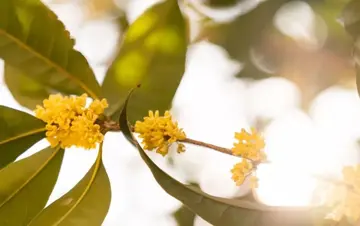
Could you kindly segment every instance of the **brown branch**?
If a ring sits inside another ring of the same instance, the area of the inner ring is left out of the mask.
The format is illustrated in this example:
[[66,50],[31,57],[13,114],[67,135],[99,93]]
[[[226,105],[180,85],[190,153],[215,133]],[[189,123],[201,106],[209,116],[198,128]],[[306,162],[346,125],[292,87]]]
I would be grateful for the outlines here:
[[[261,163],[265,163],[263,162],[257,162],[251,159],[240,156],[235,155],[233,154],[231,149],[226,148],[211,144],[196,140],[190,138],[186,138],[183,140],[179,140],[179,142],[180,142],[197,145],[198,146],[204,147],[220,152],[224,154],[231,155],[237,157],[243,158],[248,160],[252,162],[255,166]],[[110,121],[102,121],[101,126],[105,127],[105,131],[121,131],[119,123],[112,121],[108,120]],[[134,132],[134,127],[131,127],[131,131]]]
[[184,138],[186,139],[179,141],[182,142],[192,144],[199,146],[206,147],[217,151],[225,154],[232,155],[233,155],[231,150],[229,149],[218,146],[211,144],[200,141],[195,140],[190,138]]

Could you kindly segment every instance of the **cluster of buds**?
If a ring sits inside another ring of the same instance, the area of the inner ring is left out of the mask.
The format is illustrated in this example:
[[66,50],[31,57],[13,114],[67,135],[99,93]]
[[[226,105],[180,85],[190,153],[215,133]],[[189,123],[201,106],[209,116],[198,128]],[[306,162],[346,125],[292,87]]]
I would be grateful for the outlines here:
[[[36,117],[46,122],[46,136],[52,147],[59,146],[63,148],[74,146],[90,149],[95,148],[97,144],[103,141],[103,136],[102,129],[97,120],[108,106],[106,99],[101,100],[95,100],[87,107],[86,103],[87,95],[67,97],[56,93],[43,101],[43,106],[37,106],[35,113]],[[145,150],[155,150],[164,157],[168,154],[170,145],[177,143],[177,152],[181,153],[185,151],[185,145],[181,142],[186,140],[186,134],[178,125],[178,123],[173,121],[170,111],[166,111],[164,115],[160,116],[159,111],[149,111],[148,116],[144,117],[142,121],[135,122],[134,130],[142,140],[142,143]],[[265,144],[263,137],[258,134],[253,128],[250,133],[242,129],[240,133],[235,133],[235,137],[238,141],[230,151],[235,156],[241,157],[242,161],[236,164],[231,171],[233,180],[239,185],[243,183],[246,177],[254,172],[254,164],[258,164],[267,158],[262,150]]]
[[[178,153],[184,152],[185,150],[184,144],[179,142],[186,140],[186,136],[182,129],[179,128],[177,122],[174,122],[169,112],[165,112],[164,116],[160,116],[158,111],[154,112],[149,110],[149,116],[144,117],[143,121],[137,121],[135,125],[135,132],[140,134],[140,138],[142,138],[142,143],[145,150],[152,150],[156,149],[156,152],[164,156],[168,153],[169,147],[171,144],[176,142],[178,145]],[[254,129],[252,129],[250,134],[243,129],[239,133],[235,133],[235,138],[239,142],[235,143],[231,151],[234,156],[242,157],[242,161],[236,164],[231,171],[233,180],[239,185],[243,184],[244,181],[248,175],[253,175],[252,179],[254,187],[257,181],[254,172],[255,168],[253,164],[258,164],[265,160],[266,156],[263,150],[265,143],[263,137]]]
[[[97,144],[102,142],[104,137],[99,121],[108,105],[106,99],[98,100],[94,100],[88,107],[86,103],[87,98],[86,94],[76,97],[65,97],[56,93],[43,101],[43,106],[37,106],[35,113],[36,117],[47,123],[45,127],[47,139],[52,147],[60,146],[62,148],[67,148],[73,146],[81,147],[87,149],[95,148]],[[159,111],[149,111],[148,116],[144,117],[142,121],[136,121],[134,128],[134,132],[138,133],[142,140],[142,144],[145,150],[155,150],[164,157],[168,154],[170,145],[177,143],[177,152],[181,153],[185,151],[185,147],[184,142],[190,142],[182,128],[179,128],[178,123],[173,121],[170,111],[166,111],[164,115],[160,116]],[[255,175],[257,166],[266,160],[266,156],[263,150],[265,146],[264,138],[254,129],[249,132],[244,129],[235,133],[236,141],[231,149],[226,149],[228,154],[240,157],[241,161],[234,165],[231,170],[232,178],[237,185],[242,185],[247,177],[251,175],[252,186],[257,188],[257,179]],[[331,194],[327,204],[333,208],[333,212],[328,215],[333,219],[339,221],[345,216],[353,222],[358,222],[360,218],[360,165],[353,167],[344,167],[343,172],[343,181],[341,185],[337,185]],[[216,146],[208,144],[211,148],[216,149]],[[198,145],[205,144],[198,141]],[[224,148],[221,148],[223,153]]]
[[165,112],[164,116],[159,116],[159,111],[149,111],[149,117],[144,117],[144,121],[137,121],[135,124],[135,132],[140,134],[140,138],[142,138],[142,142],[145,150],[151,150],[156,149],[156,152],[164,156],[168,153],[170,145],[176,142],[178,146],[177,151],[179,153],[184,152],[185,148],[184,144],[177,142],[185,139],[186,135],[183,130],[179,128],[177,122],[173,122],[172,117],[168,111]]
[[336,221],[340,221],[343,217],[347,218],[351,222],[359,222],[360,218],[360,165],[355,166],[345,166],[342,171],[342,182],[335,184],[327,195],[326,204],[334,210],[328,214],[328,217]]
[[252,183],[252,187],[257,187],[257,180],[255,174],[254,168],[254,164],[258,164],[266,160],[266,155],[263,150],[265,146],[264,138],[253,128],[252,128],[250,133],[243,129],[239,132],[234,134],[237,141],[237,143],[234,143],[232,150],[233,155],[242,157],[242,161],[236,164],[231,171],[233,175],[232,178],[236,183],[237,185],[241,185],[249,175],[252,175],[251,179]]
[[62,148],[67,148],[73,146],[89,149],[95,148],[97,144],[103,141],[103,135],[100,129],[100,125],[96,124],[96,121],[108,106],[106,99],[101,100],[94,100],[89,107],[86,107],[87,94],[84,94],[79,97],[64,97],[60,94],[52,95],[43,101],[43,106],[37,106],[35,112],[35,116],[47,123],[46,126],[46,133],[47,139],[53,148],[58,145]]

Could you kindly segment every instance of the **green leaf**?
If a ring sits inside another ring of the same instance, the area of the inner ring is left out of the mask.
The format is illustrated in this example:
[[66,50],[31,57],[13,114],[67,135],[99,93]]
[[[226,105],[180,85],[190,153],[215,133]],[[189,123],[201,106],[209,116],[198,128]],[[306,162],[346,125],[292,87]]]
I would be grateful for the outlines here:
[[48,98],[50,94],[55,93],[55,90],[52,90],[51,88],[36,81],[27,76],[21,71],[11,66],[6,64],[4,70],[4,79],[7,86],[11,92],[15,100],[20,104],[30,109],[35,109],[36,105],[41,105],[44,99]]
[[360,2],[357,0],[353,0],[346,6],[343,12],[342,17],[344,23],[345,29],[349,32],[347,33],[351,34],[354,39],[354,44],[353,55],[356,65],[356,77],[357,89],[360,96],[360,43],[359,39],[360,33]]
[[41,139],[45,137],[45,123],[38,119],[24,112],[3,106],[0,106],[0,130],[1,128],[0,137],[0,169],[10,163],[14,161],[16,158]]
[[[239,16],[232,21],[227,23],[212,23],[208,25],[204,25],[201,30],[197,40],[206,40],[222,47],[227,51],[231,58],[235,59],[244,63],[244,69],[235,77],[245,77],[257,79],[269,77],[272,75],[258,67],[252,58],[250,53],[251,49],[256,49],[259,53],[263,54],[260,43],[264,37],[267,38],[268,32],[269,30],[273,29],[273,18],[279,8],[285,3],[290,0],[268,0],[261,3],[255,8],[248,12]],[[263,58],[272,60],[272,56],[264,55]]]
[[[176,221],[178,226],[194,226],[194,222],[195,220],[196,214],[192,212],[189,208],[184,205],[183,205],[179,208],[172,214]],[[196,183],[191,183],[192,186],[199,188],[199,185]]]
[[245,1],[243,0],[206,0],[205,3],[207,5],[210,7],[218,8],[219,6],[219,8],[226,7],[230,7],[234,6],[238,3],[242,1]]
[[0,58],[4,59],[6,63],[24,72],[25,75],[37,82],[60,92],[71,94],[81,94],[85,92],[95,98],[100,96],[100,87],[96,80],[93,72],[84,56],[73,48],[74,42],[70,37],[69,33],[58,19],[56,15],[51,11],[39,0],[0,0]]
[[227,23],[221,23],[204,25],[197,39],[200,40],[205,39],[215,44],[222,46],[229,54],[233,58],[244,61],[249,58],[249,52],[251,47],[257,46],[267,28],[272,28],[273,18],[278,9],[286,2],[290,0],[269,0],[259,4],[256,8],[244,14],[239,16],[232,21]]
[[49,147],[29,157],[16,162],[9,165],[0,171],[0,225],[27,225],[33,217],[39,213],[45,206],[57,180],[64,153],[64,150],[60,149],[53,149]]
[[173,213],[174,218],[176,219],[177,223],[178,226],[194,226],[194,222],[195,218],[196,215],[184,205],[182,205],[177,211]]
[[280,225],[285,226],[303,226],[312,225],[313,220],[312,216],[313,214],[312,209],[308,208],[280,207],[271,207],[247,200],[230,199],[211,196],[203,192],[194,186],[189,185],[185,185],[176,180],[160,169],[147,155],[141,147],[131,132],[129,124],[127,120],[127,114],[126,110],[128,99],[124,105],[119,121],[121,127],[124,135],[129,141],[136,146],[142,158],[151,171],[155,179],[159,184],[167,193],[180,201],[192,211],[213,225],[225,226],[237,226],[241,225],[248,226],[276,226]]
[[342,15],[342,19],[344,23],[345,29],[355,38],[359,36],[360,32],[360,2],[357,0],[353,0],[349,2],[344,9]]
[[101,143],[97,159],[93,166],[80,182],[70,191],[42,211],[29,225],[38,226],[38,225],[77,226],[97,226],[101,225],[107,213],[110,204],[111,196],[110,183],[102,161],[102,145]]
[[176,0],[167,0],[152,7],[139,17],[128,29],[118,55],[108,71],[102,87],[102,91],[104,95],[108,100],[110,106],[107,113],[111,115],[115,115],[114,118],[118,118],[121,107],[127,97],[128,92],[139,84],[141,84],[141,88],[134,93],[131,104],[129,106],[129,119],[132,123],[146,115],[149,109],[163,111],[167,110],[171,107],[171,103],[184,72],[187,44],[187,34],[185,20],[182,15]]

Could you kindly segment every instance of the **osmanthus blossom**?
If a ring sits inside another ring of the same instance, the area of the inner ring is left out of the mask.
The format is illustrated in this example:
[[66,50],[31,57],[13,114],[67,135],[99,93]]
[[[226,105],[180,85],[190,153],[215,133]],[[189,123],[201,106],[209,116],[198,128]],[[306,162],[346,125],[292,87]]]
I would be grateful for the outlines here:
[[[142,138],[142,142],[145,150],[151,150],[156,149],[156,152],[164,156],[168,154],[170,144],[186,139],[186,135],[180,127],[179,129],[177,122],[173,122],[169,111],[165,112],[164,116],[159,116],[159,111],[149,111],[149,116],[144,117],[143,121],[137,121],[134,128],[135,132],[140,134],[140,138]],[[177,151],[180,153],[185,151],[185,146],[179,142]]]
[[38,105],[35,111],[35,116],[48,124],[45,125],[46,131],[46,137],[52,147],[59,145],[62,148],[67,148],[72,146],[81,147],[87,149],[91,149],[96,147],[96,144],[102,142],[104,137],[101,131],[100,125],[95,122],[108,106],[106,99],[98,100],[93,101],[87,109],[86,102],[87,95],[85,94],[78,97],[74,96],[70,97],[64,97],[60,94],[50,95],[51,96],[43,101],[43,106]]

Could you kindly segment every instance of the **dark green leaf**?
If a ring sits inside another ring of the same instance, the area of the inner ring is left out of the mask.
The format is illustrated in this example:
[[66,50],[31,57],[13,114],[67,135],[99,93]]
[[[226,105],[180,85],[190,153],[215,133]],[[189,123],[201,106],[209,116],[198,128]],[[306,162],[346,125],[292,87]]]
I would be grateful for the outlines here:
[[188,185],[184,185],[171,177],[157,166],[147,155],[134,137],[130,129],[127,119],[126,107],[129,98],[125,103],[121,113],[119,122],[124,135],[130,142],[136,146],[142,158],[150,169],[155,179],[164,190],[169,194],[180,201],[195,213],[210,223],[217,226],[238,226],[242,225],[247,226],[289,226],[305,226],[312,225],[313,221],[313,209],[307,208],[281,207],[271,207],[247,200],[230,199],[211,196],[203,192],[194,186]]
[[20,155],[30,147],[41,139],[45,137],[45,123],[38,119],[26,113],[10,108],[4,106],[0,106],[0,169],[16,159]]
[[51,11],[39,0],[0,0],[0,58],[4,59],[6,63],[24,72],[24,75],[28,76],[39,83],[64,93],[80,94],[85,92],[94,97],[100,96],[100,87],[95,78],[94,74],[84,56],[73,49],[74,42],[70,37],[69,32],[65,29],[63,24],[58,20],[56,15]]
[[80,182],[70,191],[42,211],[29,225],[37,226],[41,225],[74,226],[97,226],[101,225],[107,213],[110,203],[111,197],[110,182],[102,162],[102,144],[101,144],[97,159],[93,166]]
[[[177,222],[177,225],[180,226],[194,226],[194,223],[196,214],[192,212],[189,208],[184,205],[183,205],[172,214]],[[190,184],[195,187],[199,188],[199,185],[195,183]]]
[[188,208],[184,205],[182,205],[173,215],[177,222],[177,225],[180,226],[193,226],[194,224],[195,217],[196,215]]
[[102,89],[104,96],[108,99],[110,106],[108,113],[118,118],[120,109],[130,90],[141,83],[141,88],[134,93],[129,109],[129,120],[133,122],[145,116],[150,109],[163,111],[170,108],[172,100],[183,75],[185,68],[185,61],[187,45],[187,35],[185,21],[181,13],[176,0],[168,0],[154,6],[149,9],[142,15],[129,27],[120,50],[119,54],[109,69],[103,84]]
[[4,70],[4,79],[7,86],[11,92],[16,101],[22,105],[30,109],[35,109],[36,105],[41,105],[43,100],[47,98],[50,94],[55,92],[51,88],[36,81],[27,76],[21,71],[6,64]]
[[244,2],[244,0],[206,0],[205,3],[207,5],[210,7],[228,7],[235,6],[237,3]]
[[17,225],[27,225],[33,217],[39,213],[45,206],[57,180],[64,153],[64,150],[58,149],[47,148],[29,157],[16,162],[9,165],[0,171],[0,225]]

